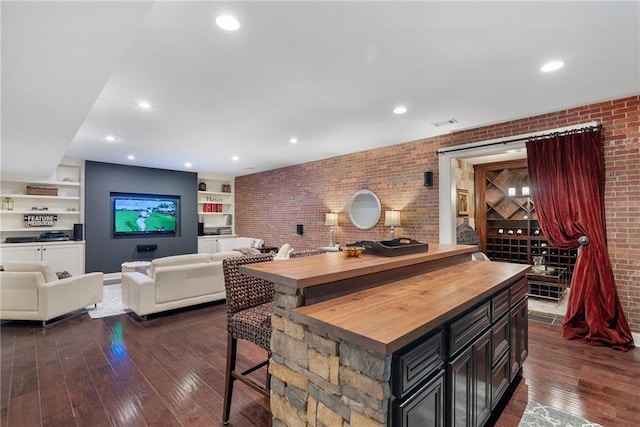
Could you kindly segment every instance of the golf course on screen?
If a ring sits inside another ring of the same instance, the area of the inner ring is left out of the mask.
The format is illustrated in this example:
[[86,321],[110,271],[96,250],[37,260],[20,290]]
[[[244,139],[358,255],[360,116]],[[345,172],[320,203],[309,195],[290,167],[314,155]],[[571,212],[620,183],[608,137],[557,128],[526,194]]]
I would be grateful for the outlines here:
[[128,233],[143,232],[147,233],[162,232],[176,232],[175,203],[163,201],[152,202],[148,200],[116,200],[114,214],[114,228],[116,233]]

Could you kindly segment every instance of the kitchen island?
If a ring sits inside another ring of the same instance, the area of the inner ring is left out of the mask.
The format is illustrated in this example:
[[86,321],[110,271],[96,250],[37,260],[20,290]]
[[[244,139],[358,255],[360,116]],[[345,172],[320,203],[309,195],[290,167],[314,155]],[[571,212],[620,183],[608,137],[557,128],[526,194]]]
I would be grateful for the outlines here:
[[347,258],[341,253],[329,253],[303,258],[241,266],[241,272],[273,281],[276,290],[271,347],[271,406],[274,426],[340,425],[369,426],[484,425],[503,398],[510,384],[517,380],[527,353],[527,332],[526,265],[471,260],[472,246],[431,244],[428,252],[396,257],[381,257],[365,254],[358,258]]

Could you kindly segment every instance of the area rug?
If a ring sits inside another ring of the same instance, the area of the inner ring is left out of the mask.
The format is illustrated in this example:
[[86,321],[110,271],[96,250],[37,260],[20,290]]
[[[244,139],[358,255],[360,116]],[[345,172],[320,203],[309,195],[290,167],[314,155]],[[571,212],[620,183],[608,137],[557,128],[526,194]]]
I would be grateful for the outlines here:
[[581,418],[560,410],[548,406],[544,406],[532,401],[529,401],[518,427],[603,427],[599,424],[593,423]]
[[87,313],[94,319],[123,314],[130,311],[122,302],[121,295],[121,284],[103,285],[103,298],[102,302],[97,304],[97,308],[93,309],[92,306],[87,307]]

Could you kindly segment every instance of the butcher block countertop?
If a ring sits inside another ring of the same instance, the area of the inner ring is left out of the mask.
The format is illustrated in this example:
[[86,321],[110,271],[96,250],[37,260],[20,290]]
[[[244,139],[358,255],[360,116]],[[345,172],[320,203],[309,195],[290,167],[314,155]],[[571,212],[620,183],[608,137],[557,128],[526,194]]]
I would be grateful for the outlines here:
[[530,265],[480,261],[471,261],[442,269],[319,303],[293,309],[292,319],[325,330],[329,329],[332,334],[382,354],[390,354],[445,323],[466,310],[488,298],[524,276],[529,269]]
[[240,266],[240,271],[245,274],[283,285],[299,289],[386,271],[441,260],[475,252],[479,249],[475,246],[450,244],[429,244],[428,252],[392,257],[386,257],[364,254],[359,257],[348,258],[341,252],[331,252],[310,256],[286,260]]

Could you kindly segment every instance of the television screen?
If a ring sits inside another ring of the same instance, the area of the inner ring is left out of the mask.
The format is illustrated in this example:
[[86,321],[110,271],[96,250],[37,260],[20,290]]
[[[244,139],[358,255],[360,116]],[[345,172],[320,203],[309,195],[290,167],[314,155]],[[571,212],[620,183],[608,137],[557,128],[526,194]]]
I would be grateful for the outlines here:
[[118,195],[112,196],[113,212],[113,231],[115,236],[138,235],[176,235],[179,211],[179,198],[172,196],[138,195]]

